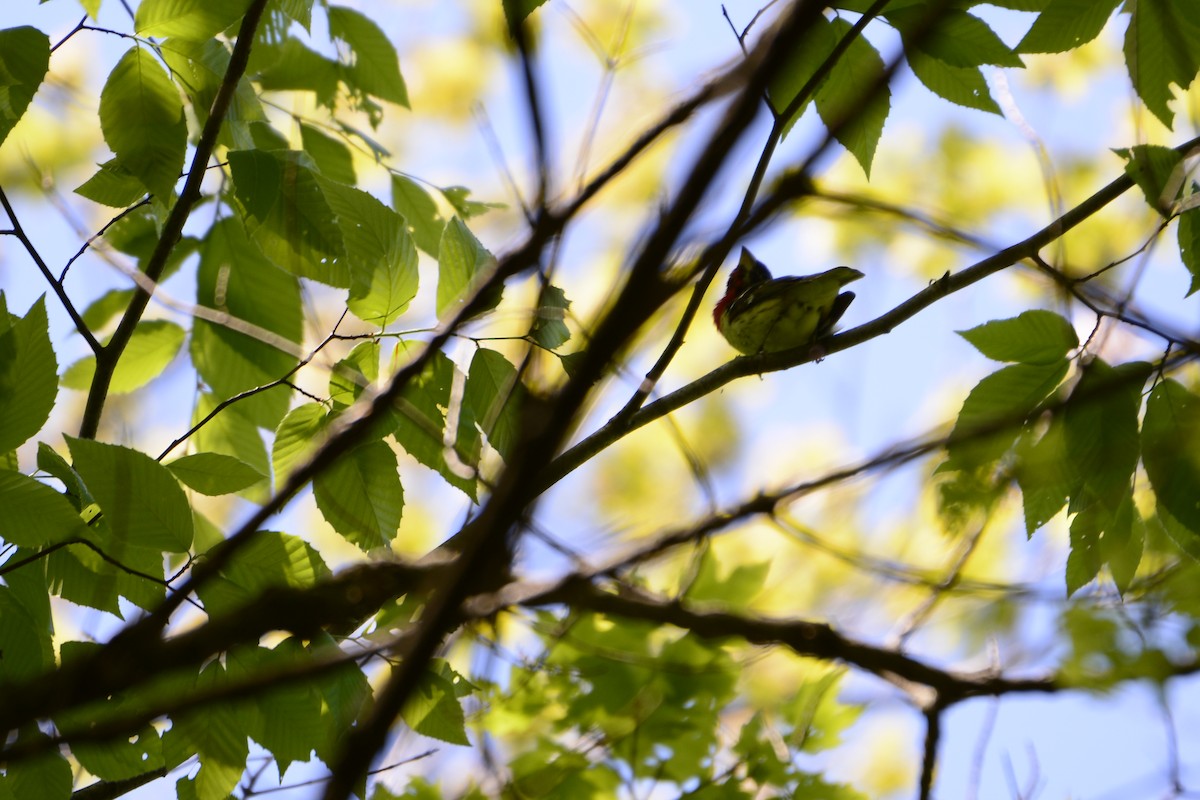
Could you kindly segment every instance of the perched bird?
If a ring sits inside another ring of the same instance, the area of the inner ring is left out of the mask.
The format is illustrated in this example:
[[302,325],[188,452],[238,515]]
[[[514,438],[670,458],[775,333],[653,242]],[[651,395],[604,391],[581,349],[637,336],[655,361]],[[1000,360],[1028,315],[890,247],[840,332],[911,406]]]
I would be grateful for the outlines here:
[[790,349],[812,342],[828,333],[855,297],[853,292],[838,293],[844,285],[863,277],[863,272],[842,265],[818,274],[801,277],[790,276],[773,279],[767,267],[743,247],[739,262],[730,276],[724,297],[714,307],[714,320],[717,328],[731,345],[743,354],[753,354]]

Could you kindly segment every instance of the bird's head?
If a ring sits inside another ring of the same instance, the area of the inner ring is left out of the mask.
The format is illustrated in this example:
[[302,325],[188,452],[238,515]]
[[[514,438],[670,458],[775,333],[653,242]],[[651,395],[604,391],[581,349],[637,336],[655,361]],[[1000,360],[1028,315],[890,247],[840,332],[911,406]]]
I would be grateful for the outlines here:
[[724,295],[714,308],[714,322],[719,330],[723,328],[723,322],[726,312],[733,301],[751,287],[772,280],[772,274],[764,264],[753,256],[747,248],[743,247],[738,264],[729,277]]

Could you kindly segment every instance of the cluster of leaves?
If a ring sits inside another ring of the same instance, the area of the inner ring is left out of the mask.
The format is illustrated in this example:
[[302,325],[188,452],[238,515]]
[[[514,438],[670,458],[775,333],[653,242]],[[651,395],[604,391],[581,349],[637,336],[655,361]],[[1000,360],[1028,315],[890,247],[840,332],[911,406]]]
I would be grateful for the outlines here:
[[[389,167],[390,204],[359,188],[355,151],[384,162],[388,151],[348,118],[379,124],[389,105],[409,104],[396,50],[373,20],[347,6],[324,6],[328,42],[312,44],[313,0],[273,0],[247,42],[237,30],[255,4],[244,0],[143,0],[135,12],[131,44],[106,77],[98,103],[99,128],[112,155],[75,191],[86,200],[121,211],[101,232],[108,247],[135,260],[139,288],[108,291],[72,317],[95,353],[60,369],[43,300],[16,314],[0,295],[0,527],[8,558],[0,570],[0,685],[19,686],[102,662],[106,644],[56,639],[51,597],[122,617],[160,609],[179,594],[174,581],[197,564],[222,564],[194,593],[206,636],[231,631],[218,645],[179,645],[180,659],[124,676],[102,675],[121,689],[37,714],[54,736],[27,719],[13,737],[0,796],[69,797],[73,761],[104,782],[159,777],[195,759],[200,771],[177,782],[179,797],[224,798],[243,778],[251,739],[272,753],[281,771],[313,754],[331,764],[374,709],[369,667],[424,610],[407,584],[345,627],[240,638],[238,624],[277,597],[319,596],[336,577],[308,536],[254,529],[226,559],[227,534],[203,514],[197,496],[236,496],[261,506],[296,489],[290,482],[406,368],[420,366],[351,448],[311,472],[315,505],[334,531],[364,553],[388,551],[405,512],[401,451],[477,503],[520,449],[522,413],[534,393],[507,354],[480,344],[464,367],[410,328],[422,302],[434,311],[429,325],[456,326],[499,305],[505,276],[470,224],[491,208],[461,186],[436,187]],[[858,712],[834,698],[842,671],[821,668],[768,711],[745,700],[735,646],[693,632],[576,609],[533,614],[541,661],[514,669],[507,683],[459,675],[446,661],[430,660],[400,717],[415,732],[467,745],[466,698],[490,702],[480,727],[512,741],[511,788],[526,796],[608,796],[630,781],[665,780],[697,797],[854,796],[783,756],[831,747]],[[1010,364],[982,381],[963,404],[942,468],[947,510],[985,507],[1014,480],[1023,492],[1029,534],[1065,507],[1073,516],[1069,592],[1094,579],[1104,564],[1123,591],[1138,572],[1145,527],[1157,523],[1198,555],[1200,396],[1164,373],[1175,364],[1088,362],[1065,389],[1078,339],[1067,319],[1033,311],[963,333],[986,356]],[[882,19],[905,39],[907,63],[929,89],[957,104],[997,113],[979,66],[1021,66],[1020,53],[1064,51],[1095,38],[1118,3],[1049,0],[1008,3],[1040,14],[1023,41],[1009,49],[965,3],[894,0],[888,3],[845,2],[838,9]],[[888,111],[887,69],[875,49],[844,19],[819,16],[770,83],[769,98],[787,126],[812,102],[833,133],[868,172]],[[157,458],[127,446],[67,436],[65,453],[45,443],[60,388],[85,391],[100,409],[106,396],[142,390],[185,350],[200,386],[189,431]],[[1125,52],[1134,86],[1151,111],[1169,124],[1169,86],[1189,84],[1200,61],[1200,40],[1181,0],[1144,0],[1132,6]],[[332,368],[325,397],[301,399],[289,378],[306,364],[305,282],[341,291],[346,310],[371,331]],[[0,144],[12,132],[50,72],[51,44],[42,31],[26,26],[0,31]],[[1183,261],[1200,276],[1200,224],[1175,178],[1181,163],[1174,150],[1131,149],[1129,170],[1158,208],[1177,215]],[[180,175],[206,170],[215,151],[221,177],[208,199],[218,210],[211,225],[162,245],[164,228],[190,200],[176,189]],[[763,568],[723,576],[707,555],[680,602],[745,606],[766,577]],[[196,305],[193,325],[141,318],[147,286],[194,268]],[[526,344],[555,352],[570,341],[564,290],[544,282],[527,317]],[[268,93],[304,92],[329,119],[290,118],[292,136],[281,127]],[[1157,503],[1147,520],[1136,491],[1140,462]],[[514,29],[541,2],[504,2]],[[746,712],[737,737],[719,736],[726,714]],[[437,264],[436,286],[421,285],[420,253]],[[438,797],[438,789],[415,780],[406,796]],[[10,231],[37,258],[15,217]],[[65,303],[62,279],[42,270]],[[1140,393],[1156,377],[1143,414]],[[210,120],[219,127],[202,153]],[[568,382],[574,360],[560,353]],[[185,441],[190,454],[166,460]],[[101,3],[82,2],[94,20]]]
[[[879,17],[899,34],[904,43],[904,60],[922,84],[938,96],[961,106],[1001,115],[980,67],[987,65],[1021,68],[1023,54],[1063,53],[1095,40],[1120,5],[1119,0],[1003,0],[986,4],[1038,14],[1026,34],[1015,47],[1009,47],[971,8],[986,3],[973,1],[933,3],[923,0],[892,0],[886,3],[842,0],[831,5],[836,10]],[[865,39],[847,37],[853,26],[839,16],[816,23],[771,86],[770,99],[778,113],[790,112],[785,123],[790,126],[804,113],[810,99],[837,139],[855,157],[868,176],[890,107],[889,71],[877,49]],[[1130,17],[1123,49],[1133,87],[1148,109],[1169,128],[1174,116],[1169,107],[1171,84],[1186,89],[1200,68],[1200,33],[1186,0],[1148,0],[1123,7]],[[828,73],[821,72],[823,65],[844,46]],[[803,91],[816,79],[816,93]]]

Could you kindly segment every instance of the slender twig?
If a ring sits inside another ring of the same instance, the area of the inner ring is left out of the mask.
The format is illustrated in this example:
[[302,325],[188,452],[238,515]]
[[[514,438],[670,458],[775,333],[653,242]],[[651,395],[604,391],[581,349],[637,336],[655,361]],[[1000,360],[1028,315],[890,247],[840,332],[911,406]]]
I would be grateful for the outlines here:
[[53,274],[25,231],[15,211],[2,187],[0,187],[0,202],[10,220],[11,229],[2,233],[15,236],[39,269],[72,320],[76,329],[94,353],[99,354],[103,348],[84,321],[67,294],[62,284]]

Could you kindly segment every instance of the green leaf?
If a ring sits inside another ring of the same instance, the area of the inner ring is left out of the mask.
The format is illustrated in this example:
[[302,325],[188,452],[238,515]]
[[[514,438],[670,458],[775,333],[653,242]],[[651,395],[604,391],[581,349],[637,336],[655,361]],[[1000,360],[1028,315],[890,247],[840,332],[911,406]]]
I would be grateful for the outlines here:
[[1121,0],[1050,0],[1015,49],[1019,53],[1059,53],[1075,49],[1096,38]]
[[118,781],[130,779],[165,766],[160,736],[152,726],[147,725],[132,736],[99,741],[71,740],[71,754],[88,772],[105,781]]
[[[218,39],[206,38],[199,40],[173,37],[160,45],[160,51],[177,83],[187,96],[199,124],[206,124],[214,100],[222,85],[229,68],[230,52],[227,45]],[[252,146],[250,127],[256,124],[264,125],[265,114],[254,85],[244,76],[239,80],[225,116],[225,122],[217,142],[231,149],[242,149]]]
[[441,237],[445,228],[445,221],[439,212],[436,202],[418,183],[402,175],[393,174],[391,182],[392,190],[392,207],[404,217],[408,229],[418,248],[436,258]]
[[308,48],[294,38],[288,38],[280,44],[263,43],[254,48],[249,69],[262,89],[266,91],[289,90],[313,91],[319,105],[332,108],[335,102],[341,70],[340,65]]
[[32,305],[24,318],[11,317],[5,308],[4,297],[0,292],[0,452],[12,451],[36,434],[48,419],[56,401],[58,380],[56,359],[49,338],[44,298],[40,298]]
[[1158,383],[1150,393],[1142,427],[1141,454],[1146,473],[1155,492],[1159,507],[1166,510],[1174,520],[1194,534],[1200,537],[1200,398],[1176,381],[1167,379]]
[[[181,327],[169,321],[153,320],[139,322],[114,372],[109,390],[113,395],[128,394],[141,388],[160,375],[167,366],[172,362],[182,346],[185,332]],[[95,356],[87,356],[73,364],[63,373],[62,382],[68,389],[88,390],[95,372]]]
[[343,6],[330,6],[328,10],[329,30],[332,38],[344,42],[352,52],[351,63],[343,69],[343,78],[352,91],[360,92],[407,107],[409,103],[405,83],[400,71],[399,62],[395,49],[388,38],[375,22],[359,12]]
[[[481,284],[489,278],[495,266],[495,258],[483,246],[457,215],[446,225],[439,247],[439,280],[437,289],[436,312],[439,320],[445,320],[457,314]],[[474,311],[474,317],[493,308],[500,302],[502,285],[481,299]]]
[[85,323],[91,331],[95,331],[103,327],[118,315],[124,312],[136,292],[132,289],[114,289],[107,292],[89,305],[81,315]]
[[1126,63],[1134,87],[1145,106],[1170,130],[1174,116],[1167,104],[1172,97],[1171,83],[1186,91],[1200,70],[1200,24],[1192,0],[1140,0],[1126,6],[1132,11],[1124,43]]
[[[256,704],[261,711],[261,727],[252,733],[253,738],[275,756],[281,775],[296,761],[308,761],[317,745],[335,738],[343,729],[330,729],[327,719],[323,717],[323,698],[316,681],[293,681],[275,686],[255,697]],[[293,669],[300,665],[314,663],[311,655],[296,638],[288,638],[271,650],[260,648],[236,650],[230,657],[231,673],[242,678],[250,678]]]
[[439,189],[443,196],[463,220],[467,220],[493,209],[505,208],[505,204],[501,203],[476,201],[469,198],[470,189],[462,186],[452,186]]
[[303,150],[309,155],[324,177],[349,185],[356,183],[356,178],[351,151],[344,143],[327,135],[311,125],[301,124],[300,131]]
[[304,463],[311,453],[324,439],[329,421],[323,406],[317,403],[306,403],[291,409],[277,427],[272,453],[272,461],[276,489],[282,487],[294,469]]
[[125,208],[137,202],[146,195],[147,191],[143,182],[121,163],[119,159],[114,158],[102,164],[94,175],[74,190],[77,194],[100,204],[116,208]]
[[1095,504],[1077,513],[1071,522],[1069,538],[1070,546],[1065,573],[1067,597],[1072,596],[1078,589],[1092,581],[1098,574],[1103,562],[1099,546],[1104,524],[1107,520],[1104,508],[1100,504]]
[[1145,536],[1143,522],[1134,502],[1132,489],[1123,496],[1111,521],[1101,537],[1100,550],[1104,562],[1108,564],[1110,572],[1120,594],[1124,595],[1132,583],[1141,560]]
[[[959,9],[951,8],[939,8],[931,29],[925,30],[930,12],[926,7],[895,9],[890,7],[884,11],[886,17],[900,32],[906,41],[906,50],[916,49],[951,66],[966,68],[987,64],[1011,67],[1023,67],[1023,61],[991,29],[983,20]],[[911,39],[914,47],[908,46]]]
[[[832,53],[837,43],[831,22],[818,17],[804,34],[803,38],[792,45],[785,57],[784,63],[776,73],[768,88],[768,97],[776,115],[781,115],[793,102],[820,66]],[[786,122],[785,132],[789,130],[802,115],[818,85]]]
[[430,667],[419,681],[401,715],[407,725],[418,733],[454,744],[469,746],[470,742],[466,735],[464,715],[458,699],[459,695],[456,683],[463,679],[442,659],[435,659],[430,662]]
[[762,591],[770,568],[769,560],[736,565],[724,570],[711,541],[704,543],[698,570],[684,593],[684,599],[693,602],[706,603],[719,603],[724,607],[743,608]]
[[[50,646],[51,627],[40,623],[21,602],[10,587],[0,585],[0,647],[5,657],[0,660],[0,683],[11,684],[31,678],[54,665],[53,650]],[[41,797],[38,792],[31,796]]]
[[[391,414],[395,427],[391,433],[403,449],[421,463],[438,472],[451,485],[461,490],[474,500],[476,493],[475,463],[464,463],[463,454],[452,450],[453,466],[447,462],[446,425],[445,409],[449,408],[451,384],[457,378],[461,380],[462,376],[452,362],[439,351],[433,355],[423,372],[409,383],[396,402]],[[418,343],[401,340],[396,343],[391,371],[392,375],[421,347]],[[460,429],[456,434],[461,437],[463,424],[460,419]]]
[[1031,364],[1051,364],[1059,361],[1079,345],[1075,331],[1066,319],[1053,312],[1041,310],[1031,310],[1009,319],[995,320],[965,331],[957,332],[984,355],[993,360]]
[[232,561],[223,568],[217,578],[201,586],[198,593],[204,604],[211,614],[217,615],[237,612],[256,600],[267,589],[273,587],[307,588],[315,585],[317,581],[329,577],[330,571],[318,552],[310,545],[298,537],[289,534],[272,531],[258,531],[233,557]]
[[0,470],[0,538],[7,544],[35,548],[77,536],[85,526],[78,512],[64,496],[34,479],[14,471]]
[[[191,357],[198,373],[220,400],[278,381],[295,368],[298,360],[295,351],[304,333],[299,280],[259,254],[236,219],[226,218],[212,227],[200,248],[201,257],[197,275],[197,304],[229,315],[235,319],[227,326],[196,318],[190,344]],[[274,429],[287,411],[291,390],[278,386],[238,402],[238,413],[262,427]],[[253,328],[239,330],[239,323],[249,323]]]
[[236,195],[248,215],[246,230],[268,259],[292,273],[336,286],[348,286],[349,271],[345,262],[345,247],[336,215],[331,208],[317,175],[301,162],[307,157],[298,151],[230,151],[228,158]]
[[1182,156],[1171,148],[1158,145],[1138,145],[1131,148],[1114,150],[1116,154],[1126,160],[1125,172],[1141,189],[1149,205],[1164,216],[1169,216],[1180,186],[1176,185],[1174,178],[1182,161]]
[[237,22],[244,14],[250,0],[144,0],[139,4],[135,17],[135,30],[139,35],[147,37],[178,37],[194,40],[209,39]]
[[99,115],[104,138],[122,166],[135,176],[162,201],[169,198],[182,170],[187,140],[187,128],[182,104],[177,90],[155,58],[139,46],[134,46],[123,56],[108,77],[100,96]]
[[396,456],[384,441],[373,441],[360,446],[326,466],[313,481],[314,496],[318,507],[326,520],[339,534],[364,551],[388,546],[395,536],[401,518],[404,496],[398,472]]
[[[37,798],[41,800],[67,800],[71,797],[73,778],[71,765],[55,746],[50,746],[46,752],[27,758],[15,759],[7,766],[7,775],[15,798]],[[48,744],[49,737],[33,726],[22,730],[15,743],[17,747],[24,745]],[[4,650],[6,655],[14,652],[9,642],[5,642]]]
[[1061,510],[1079,483],[1072,463],[1067,454],[1065,435],[1061,415],[1056,414],[1043,436],[1034,443],[1032,432],[1027,432],[1018,443],[1013,471],[1022,492],[1024,514],[1027,536],[1031,536]]
[[390,324],[406,311],[418,289],[417,253],[411,236],[406,232],[403,218],[369,194],[354,188],[324,182],[323,186],[327,200],[341,227],[351,274],[348,308],[362,320],[382,328]]
[[367,340],[354,347],[350,353],[336,364],[330,374],[329,395],[335,409],[340,410],[349,406],[358,400],[365,388],[373,386],[379,379],[380,344],[375,340]]
[[565,293],[561,288],[551,285],[546,285],[541,292],[535,318],[531,327],[531,336],[538,345],[549,350],[553,350],[570,340],[570,332],[565,322],[566,313],[571,304],[566,298]]
[[1028,416],[1058,385],[1066,374],[1069,363],[1064,359],[1051,364],[1017,364],[1003,368],[984,378],[971,390],[960,411],[948,445],[949,464],[952,468],[965,469],[986,465],[998,459],[1012,445]]
[[[238,411],[243,404],[239,402],[227,406],[202,425],[190,439],[191,445],[196,451],[220,453],[231,456],[245,463],[262,475],[271,474],[271,462],[261,435],[253,422]],[[219,401],[212,394],[201,392],[192,416],[192,425],[198,424],[216,410]],[[257,494],[265,495],[266,487],[260,486],[260,492],[248,491],[247,498],[254,499]]]
[[237,492],[265,479],[266,476],[247,464],[231,456],[215,453],[196,453],[165,464],[177,478],[188,486],[204,495],[215,496]]
[[0,144],[2,144],[24,114],[45,77],[48,71],[50,48],[48,36],[34,27],[23,26],[0,30]]
[[1194,208],[1183,212],[1179,216],[1177,235],[1181,260],[1192,276],[1192,281],[1185,296],[1190,296],[1200,288],[1200,209]]
[[191,545],[193,536],[192,512],[184,493],[170,471],[143,453],[126,447],[67,437],[75,471],[82,477],[89,491],[103,510],[105,519],[114,536],[132,546],[171,552],[186,552]]
[[[1072,495],[1071,510],[1083,509],[1095,502],[1101,504],[1110,516],[1116,511],[1116,504],[1128,490],[1139,455],[1138,413],[1140,408],[1142,387],[1151,370],[1151,366],[1143,362],[1130,362],[1113,368],[1097,358],[1086,366],[1064,409],[1064,418],[1067,452],[1082,483],[1082,490]],[[1103,528],[1106,519],[1096,524]]]
[[510,28],[515,27],[525,20],[532,12],[544,4],[547,0],[503,0],[503,7],[508,24]]
[[515,367],[499,352],[486,348],[479,348],[472,359],[463,396],[458,435],[459,451],[471,465],[478,463],[479,444],[475,426],[487,437],[488,442],[504,460],[508,459],[517,437],[520,411],[526,394]]
[[956,67],[916,50],[906,52],[907,63],[916,76],[930,91],[943,98],[958,105],[1000,115],[1001,110],[992,97],[986,81],[978,67]]
[[[869,179],[873,159],[890,107],[890,90],[884,81],[884,64],[876,49],[866,40],[860,36],[854,38],[848,48],[835,63],[827,79],[816,91],[816,107],[822,119],[840,142],[856,159]],[[834,36],[840,39],[848,35],[853,26],[839,17],[830,22]]]

